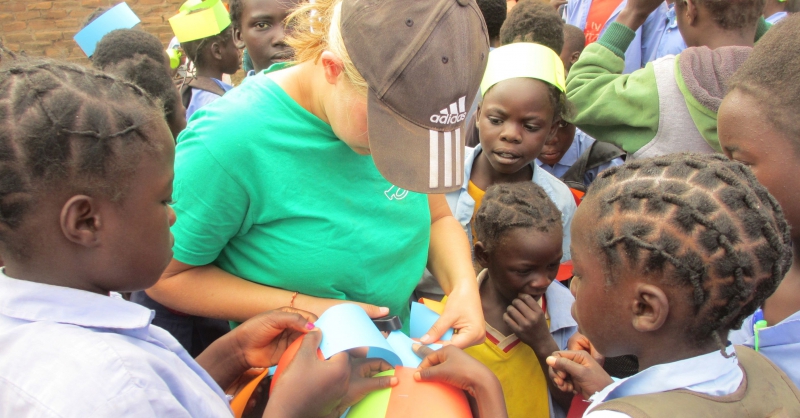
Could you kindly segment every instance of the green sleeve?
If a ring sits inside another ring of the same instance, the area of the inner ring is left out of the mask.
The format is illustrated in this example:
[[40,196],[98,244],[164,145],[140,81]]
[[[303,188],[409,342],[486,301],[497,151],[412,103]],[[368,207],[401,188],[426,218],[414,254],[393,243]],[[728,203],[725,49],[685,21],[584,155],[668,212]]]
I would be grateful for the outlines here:
[[769,29],[772,25],[770,23],[766,22],[765,17],[761,16],[758,21],[756,31],[755,38],[755,42],[757,42]]
[[652,140],[657,133],[659,121],[659,109],[658,92],[652,63],[630,74],[622,74],[625,65],[624,53],[635,36],[635,32],[623,25],[613,22],[598,42],[589,45],[571,69],[567,81],[567,96],[577,111],[572,122],[585,132],[598,140],[615,144],[629,153],[634,153]]

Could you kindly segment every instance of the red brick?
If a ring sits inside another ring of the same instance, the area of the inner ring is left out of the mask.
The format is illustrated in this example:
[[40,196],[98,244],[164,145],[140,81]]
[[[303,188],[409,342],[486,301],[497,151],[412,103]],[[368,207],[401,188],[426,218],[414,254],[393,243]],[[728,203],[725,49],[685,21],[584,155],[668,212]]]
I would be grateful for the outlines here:
[[12,14],[6,13],[0,13],[0,22],[10,22],[15,20],[15,18]]
[[33,36],[29,33],[21,32],[23,33],[16,33],[4,35],[4,41],[11,43],[18,43],[22,42],[33,41]]
[[44,13],[44,17],[48,19],[62,19],[66,17],[67,15],[67,11],[63,9],[54,9],[48,11]]
[[72,10],[73,9],[79,7],[80,5],[78,1],[67,0],[65,1],[55,1],[54,4],[54,9],[60,9],[67,10],[71,12]]
[[90,7],[95,8],[100,7],[102,6],[101,1],[97,0],[82,0],[80,3],[82,7]]
[[53,28],[53,22],[44,20],[33,20],[26,23],[29,30],[35,31],[46,30]]
[[35,3],[28,5],[27,9],[30,10],[49,10],[53,7],[53,2],[51,1],[48,1],[44,2]]
[[146,17],[141,17],[142,24],[146,26],[149,25],[160,25],[164,23],[162,17],[160,16],[150,16]]
[[37,41],[55,41],[59,40],[63,38],[62,32],[36,32],[35,37]]
[[[28,25],[24,22],[14,22],[10,23],[6,23],[2,25],[3,31],[3,32],[8,33],[8,32],[24,30],[27,26]],[[7,35],[10,36],[12,35]]]
[[59,48],[46,48],[43,54],[47,57],[58,58],[62,58],[68,56],[67,51],[64,50]]
[[41,17],[41,13],[37,10],[32,10],[34,11],[30,11],[15,13],[14,16],[16,21],[27,21],[35,19],[39,19]]
[[30,50],[38,51],[42,51],[47,47],[51,46],[51,42],[43,42],[35,41],[33,42],[26,42],[22,44],[24,50],[25,50],[32,51]]
[[58,28],[66,28],[75,29],[80,27],[81,25],[78,19],[65,19],[61,20],[57,20],[54,25]]
[[21,12],[26,10],[26,4],[20,1],[6,1],[4,2],[0,2],[0,10],[10,12]]

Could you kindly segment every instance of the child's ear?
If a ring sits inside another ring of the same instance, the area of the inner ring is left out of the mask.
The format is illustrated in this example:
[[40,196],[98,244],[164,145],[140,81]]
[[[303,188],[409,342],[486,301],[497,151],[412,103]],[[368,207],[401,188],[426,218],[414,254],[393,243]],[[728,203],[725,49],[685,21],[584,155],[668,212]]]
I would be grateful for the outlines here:
[[570,62],[571,64],[575,64],[578,60],[580,57],[582,52],[580,51],[576,51],[572,53],[570,57]]
[[669,301],[667,296],[659,287],[648,284],[640,284],[635,291],[635,300],[632,307],[633,313],[633,328],[640,332],[651,332],[660,329],[665,323],[669,313]]
[[99,239],[98,232],[103,226],[102,218],[99,212],[98,202],[93,198],[83,195],[77,195],[70,198],[62,207],[60,218],[60,227],[66,239],[76,244],[88,247],[92,247],[99,244]]
[[329,84],[334,85],[338,82],[339,75],[344,71],[344,65],[342,59],[331,52],[326,50],[321,54],[320,59],[324,69],[326,79]]
[[222,51],[223,47],[219,42],[213,42],[210,46],[209,51],[214,60],[218,61],[222,61],[223,59],[223,55]]
[[688,23],[693,26],[696,22],[697,17],[698,13],[697,7],[694,0],[686,0],[686,14]]
[[243,40],[242,39],[242,34],[241,29],[234,28],[232,34],[233,42],[237,49],[244,49],[246,46]]
[[488,254],[483,243],[478,240],[474,245],[474,254],[475,258],[481,266],[483,268],[488,268],[489,263],[488,260]]
[[481,103],[478,103],[475,115],[476,115],[475,120],[476,129],[480,130],[479,129],[479,123],[481,115]]

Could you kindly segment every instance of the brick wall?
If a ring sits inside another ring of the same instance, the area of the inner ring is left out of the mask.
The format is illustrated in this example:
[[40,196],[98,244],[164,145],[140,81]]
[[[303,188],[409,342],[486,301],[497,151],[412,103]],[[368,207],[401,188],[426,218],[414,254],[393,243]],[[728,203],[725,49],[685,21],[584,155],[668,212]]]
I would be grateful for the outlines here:
[[[88,64],[88,59],[72,38],[80,29],[87,16],[99,7],[112,6],[121,2],[120,0],[55,0],[51,1],[31,0],[0,0],[0,35],[6,47],[14,51],[24,51],[31,56],[45,56]],[[166,47],[173,35],[167,20],[176,13],[179,7],[185,0],[127,0],[128,4],[140,19],[144,30],[159,37]]]

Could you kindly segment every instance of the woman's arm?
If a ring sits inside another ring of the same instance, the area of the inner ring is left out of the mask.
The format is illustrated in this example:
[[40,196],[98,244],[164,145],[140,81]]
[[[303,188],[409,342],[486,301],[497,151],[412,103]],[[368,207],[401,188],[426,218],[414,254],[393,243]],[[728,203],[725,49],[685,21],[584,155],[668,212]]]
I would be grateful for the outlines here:
[[455,328],[458,332],[452,339],[453,344],[462,348],[483,342],[485,332],[484,322],[476,278],[472,265],[470,246],[467,237],[460,224],[453,216],[443,195],[429,195],[429,205],[431,213],[431,235],[428,260],[428,268],[439,283],[448,298],[444,313],[427,334],[428,338],[422,337],[422,342],[438,340],[448,328]]
[[173,259],[157,283],[146,292],[150,297],[170,308],[193,315],[243,322],[265,311],[292,305],[293,307],[320,315],[329,307],[343,303],[354,303],[364,308],[368,315],[373,318],[388,315],[388,309],[366,304],[341,300],[317,298],[299,293],[291,304],[294,292],[267,286],[248,281],[228,273],[213,265],[199,266],[192,266]]

